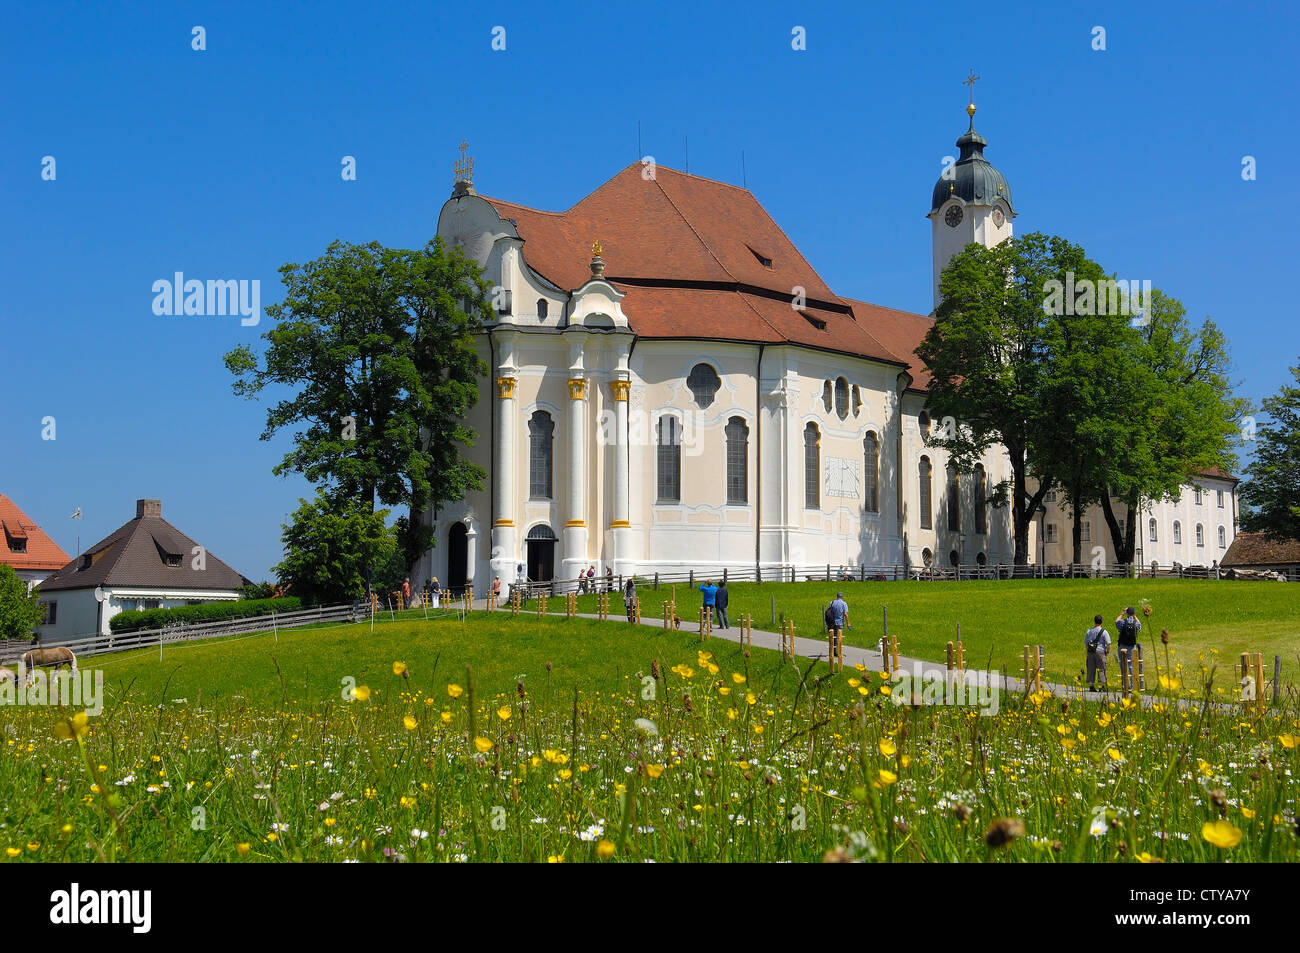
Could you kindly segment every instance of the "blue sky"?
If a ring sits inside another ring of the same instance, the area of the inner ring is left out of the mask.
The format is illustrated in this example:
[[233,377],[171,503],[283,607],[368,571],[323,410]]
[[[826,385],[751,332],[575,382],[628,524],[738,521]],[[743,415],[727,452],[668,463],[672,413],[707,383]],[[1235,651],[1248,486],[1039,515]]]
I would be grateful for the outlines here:
[[[247,576],[264,579],[280,557],[279,526],[309,486],[270,475],[287,441],[259,442],[265,407],[233,398],[221,354],[262,334],[233,317],[154,316],[152,282],[172,277],[260,279],[263,306],[280,298],[279,265],[316,258],[333,238],[415,248],[432,237],[461,139],[470,141],[479,192],[547,209],[565,209],[637,157],[638,120],[643,153],[682,169],[706,176],[740,184],[743,149],[749,187],[837,293],[914,311],[931,309],[929,197],[944,158],[966,126],[964,76],[976,69],[977,127],[1012,186],[1018,233],[1040,230],[1069,237],[1120,277],[1147,278],[1229,333],[1241,394],[1256,400],[1277,389],[1300,352],[1291,280],[1297,223],[1295,41],[1300,13],[1286,3],[1236,8],[1180,3],[862,5],[857,3],[453,4],[410,3],[22,4],[6,0],[0,42],[0,277],[1,281],[0,487],[72,553],[78,526],[67,515],[84,508],[83,547],[132,517],[136,497],[162,497],[165,516]],[[357,157],[357,181],[341,180],[342,156]],[[1242,181],[1242,158],[1256,157],[1257,180]],[[193,26],[206,28],[206,51],[191,50]],[[493,27],[505,26],[506,51],[491,50]],[[806,51],[791,50],[793,27],[806,28]],[[44,417],[56,418],[56,440],[41,440]],[[1092,50],[1094,26],[1106,28],[1106,50]],[[56,179],[41,179],[45,155],[55,157]]]

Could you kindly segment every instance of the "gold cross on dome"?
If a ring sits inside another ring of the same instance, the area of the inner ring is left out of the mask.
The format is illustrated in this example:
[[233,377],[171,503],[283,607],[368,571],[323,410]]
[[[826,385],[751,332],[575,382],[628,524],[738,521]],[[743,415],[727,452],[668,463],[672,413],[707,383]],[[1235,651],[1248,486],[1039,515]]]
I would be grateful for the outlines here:
[[973,69],[971,69],[967,79],[963,80],[962,84],[970,87],[970,102],[973,106],[973,90],[975,82],[979,81],[982,77],[975,75]]
[[454,166],[455,181],[459,182],[463,181],[468,184],[472,184],[472,177],[474,160],[467,156],[468,142],[462,139],[459,149],[461,156]]

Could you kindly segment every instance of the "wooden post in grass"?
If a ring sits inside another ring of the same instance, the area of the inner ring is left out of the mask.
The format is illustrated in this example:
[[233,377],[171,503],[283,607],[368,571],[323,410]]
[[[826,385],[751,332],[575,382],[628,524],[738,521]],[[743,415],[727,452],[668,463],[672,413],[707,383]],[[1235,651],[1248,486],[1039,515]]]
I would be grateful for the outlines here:
[[1145,690],[1145,680],[1143,656],[1141,644],[1139,642],[1136,647],[1137,657],[1137,682],[1139,690]]
[[521,607],[521,594],[519,588],[513,586],[510,597],[510,602],[512,617],[517,617]]
[[699,613],[699,632],[701,643],[708,640],[710,632],[710,616],[706,607],[701,606]]
[[547,595],[544,593],[539,593],[537,601],[537,615],[538,619],[544,618],[546,610]]
[[1037,649],[1037,663],[1035,675],[1035,690],[1041,692],[1042,690],[1042,677],[1045,666],[1045,655],[1044,646],[1038,644]]
[[577,596],[576,592],[570,592],[566,594],[566,617],[571,620],[576,616],[576,604]]
[[465,612],[468,614],[472,611],[473,593],[472,589],[466,587],[463,595]]
[[598,613],[600,620],[607,621],[609,612],[609,593],[603,593],[598,596]]
[[663,617],[663,623],[665,632],[671,628],[670,612],[668,600],[662,603]]
[[946,677],[949,682],[953,681],[955,670],[955,651],[953,641],[948,641],[946,645]]
[[787,650],[789,660],[795,659],[795,623],[791,617],[786,620],[788,644]]
[[635,596],[633,603],[633,621],[635,625],[641,625],[641,600],[639,596]]
[[1280,678],[1281,674],[1280,655],[1275,655],[1274,659],[1273,690],[1273,702],[1276,706],[1280,701]]
[[1254,653],[1254,670],[1255,674],[1257,707],[1260,714],[1262,715],[1265,707],[1263,659],[1262,653]]
[[890,647],[892,659],[892,667],[891,672],[896,673],[899,671],[899,665],[898,642],[896,636],[891,636],[890,641]]
[[1030,657],[1030,645],[1024,645],[1023,651],[1024,688],[1027,693],[1032,690],[1031,682],[1032,676]]
[[958,637],[956,643],[956,665],[957,671],[964,674],[965,669],[964,658],[964,646],[960,636],[960,624],[958,624]]
[[752,646],[752,615],[745,613],[740,616],[740,641],[743,646]]

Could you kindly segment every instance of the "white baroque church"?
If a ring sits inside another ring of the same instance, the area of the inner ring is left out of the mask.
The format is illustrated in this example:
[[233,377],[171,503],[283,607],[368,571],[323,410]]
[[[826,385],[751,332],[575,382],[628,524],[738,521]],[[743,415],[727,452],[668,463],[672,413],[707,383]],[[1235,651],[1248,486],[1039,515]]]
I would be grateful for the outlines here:
[[[529,580],[574,580],[581,570],[646,575],[695,569],[699,574],[804,569],[1011,564],[1013,549],[1010,513],[986,504],[991,488],[1011,475],[1005,454],[990,451],[973,473],[958,474],[922,435],[940,425],[925,413],[928,373],[913,353],[934,319],[843,297],[832,291],[747,189],[658,166],[633,163],[565,212],[548,212],[476,194],[463,143],[452,195],[441,210],[436,234],[478,262],[495,288],[494,311],[477,345],[491,370],[468,421],[480,438],[468,455],[490,474],[485,488],[426,514],[437,542],[415,569],[421,581],[435,575],[444,587],[486,593],[494,575],[507,587],[523,569]],[[934,279],[967,242],[993,245],[1010,237],[1016,213],[1007,179],[982,155],[988,142],[975,131],[973,104],[969,130],[957,140],[960,156],[935,182],[930,209]],[[1030,560],[1068,562],[1069,516],[1048,505],[1031,538]],[[1091,516],[1095,539],[1110,549],[1099,511]],[[1230,492],[1235,517],[1235,479],[1226,475],[1210,489]],[[1235,519],[1213,541],[1226,549],[1235,533]]]

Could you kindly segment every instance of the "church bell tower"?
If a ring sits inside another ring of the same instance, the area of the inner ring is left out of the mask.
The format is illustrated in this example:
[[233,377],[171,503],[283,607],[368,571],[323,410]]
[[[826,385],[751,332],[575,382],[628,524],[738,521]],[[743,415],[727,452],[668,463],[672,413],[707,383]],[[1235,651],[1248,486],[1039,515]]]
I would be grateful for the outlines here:
[[1012,202],[1009,185],[1000,171],[985,159],[983,152],[988,143],[974,128],[975,105],[973,101],[973,86],[979,78],[972,70],[964,84],[972,89],[967,110],[970,120],[969,130],[955,142],[960,152],[954,163],[947,160],[932,193],[932,207],[927,216],[932,224],[933,291],[935,309],[939,303],[939,277],[951,258],[972,242],[991,247],[1012,236],[1012,222],[1016,215]]

